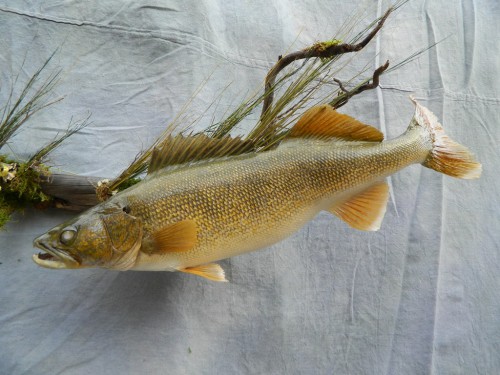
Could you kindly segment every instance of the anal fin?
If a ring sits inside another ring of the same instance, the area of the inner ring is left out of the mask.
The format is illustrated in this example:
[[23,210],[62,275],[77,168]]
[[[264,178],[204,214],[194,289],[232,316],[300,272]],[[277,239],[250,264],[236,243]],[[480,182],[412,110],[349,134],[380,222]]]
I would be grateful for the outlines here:
[[225,273],[221,266],[216,263],[207,264],[193,267],[183,268],[178,270],[182,272],[189,273],[200,276],[213,281],[224,282],[229,281],[225,277]]
[[371,186],[362,192],[356,195],[347,201],[339,205],[335,205],[329,211],[347,223],[352,227],[356,229],[368,231],[375,231],[379,229],[385,213],[389,196],[389,188],[386,182],[381,182]]

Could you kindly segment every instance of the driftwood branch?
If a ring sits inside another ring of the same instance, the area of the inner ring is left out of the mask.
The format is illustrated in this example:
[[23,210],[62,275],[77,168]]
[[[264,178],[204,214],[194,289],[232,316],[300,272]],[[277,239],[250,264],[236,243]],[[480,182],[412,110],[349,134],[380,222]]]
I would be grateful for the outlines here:
[[271,68],[266,77],[265,84],[265,94],[261,116],[261,120],[267,111],[271,108],[274,97],[274,91],[275,79],[280,72],[294,61],[311,58],[331,58],[335,56],[353,52],[357,52],[364,48],[374,37],[380,30],[383,26],[386,20],[394,9],[391,6],[385,13],[374,28],[362,41],[356,44],[338,43],[317,43],[311,47],[298,51],[289,54],[284,56],[280,56],[276,64]]
[[[102,178],[94,177],[88,177],[58,173],[55,173],[43,179],[41,183],[42,191],[49,196],[53,198],[52,205],[56,207],[68,210],[81,211],[94,206],[104,199],[98,199],[100,188],[98,185]],[[371,81],[355,87],[351,90],[347,90],[339,79],[334,80],[339,86],[342,93],[330,103],[334,108],[338,108],[347,103],[351,97],[364,91],[376,88],[379,84],[379,77],[389,66],[389,61],[375,70]]]

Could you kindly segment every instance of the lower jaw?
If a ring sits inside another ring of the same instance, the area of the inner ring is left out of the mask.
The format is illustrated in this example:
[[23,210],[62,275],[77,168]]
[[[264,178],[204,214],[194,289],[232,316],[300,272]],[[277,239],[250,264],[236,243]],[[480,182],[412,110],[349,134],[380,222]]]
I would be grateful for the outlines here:
[[79,264],[76,262],[66,262],[48,253],[39,253],[32,256],[33,261],[38,265],[45,268],[52,269],[64,269],[79,268]]

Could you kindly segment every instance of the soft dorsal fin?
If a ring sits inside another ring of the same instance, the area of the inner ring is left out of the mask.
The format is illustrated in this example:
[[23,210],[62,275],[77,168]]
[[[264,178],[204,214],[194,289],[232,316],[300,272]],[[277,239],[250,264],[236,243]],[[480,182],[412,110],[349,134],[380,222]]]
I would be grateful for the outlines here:
[[356,229],[368,231],[375,231],[379,229],[385,213],[389,194],[389,189],[387,183],[383,182],[373,185],[359,194],[353,197],[347,201],[330,209],[330,212],[346,222],[352,227]]
[[338,138],[351,141],[382,141],[384,137],[382,133],[377,129],[371,126],[364,124],[348,115],[342,114],[333,109],[330,105],[325,104],[312,107],[306,111],[291,130],[288,136],[293,137],[331,138]]
[[180,135],[167,137],[160,145],[155,148],[152,154],[148,169],[148,174],[168,166],[183,164],[201,160],[241,154],[249,152],[253,150],[253,144],[249,141],[243,140],[239,137],[234,138],[227,136],[220,138],[213,138],[203,134],[186,136]]
[[188,251],[196,245],[197,241],[197,224],[192,220],[185,220],[172,224],[170,224],[157,231],[152,234],[153,240],[153,245],[148,253],[153,254],[157,254],[173,252],[181,252]]
[[215,263],[208,264],[192,267],[185,268],[183,269],[179,269],[179,271],[192,274],[203,277],[210,280],[214,281],[223,282],[227,282],[224,271],[220,265]]

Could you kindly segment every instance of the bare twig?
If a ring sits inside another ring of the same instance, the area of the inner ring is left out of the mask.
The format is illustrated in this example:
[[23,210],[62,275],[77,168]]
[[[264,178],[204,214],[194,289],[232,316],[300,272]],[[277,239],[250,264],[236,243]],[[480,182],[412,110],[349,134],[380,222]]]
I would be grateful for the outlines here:
[[373,38],[383,26],[387,18],[393,12],[394,8],[390,7],[385,13],[373,29],[361,42],[354,44],[331,42],[316,43],[311,47],[282,56],[278,60],[268,73],[265,82],[265,94],[261,116],[262,119],[273,103],[275,79],[280,72],[294,61],[316,57],[319,58],[330,58],[339,55],[359,51],[365,47]]
[[329,103],[333,108],[338,108],[346,104],[351,97],[360,93],[364,91],[376,88],[379,84],[379,79],[381,74],[385,72],[389,66],[389,61],[386,61],[386,63],[378,68],[374,71],[371,84],[369,81],[361,84],[355,87],[351,90],[347,90],[343,85],[341,81],[337,79],[333,79],[339,86],[342,93]]

